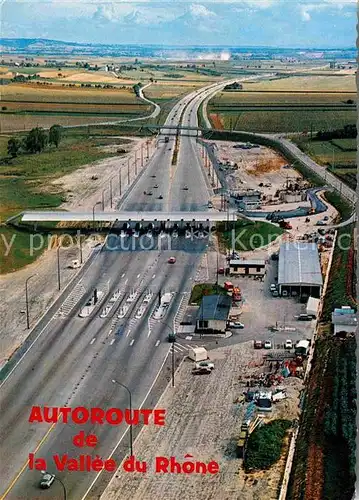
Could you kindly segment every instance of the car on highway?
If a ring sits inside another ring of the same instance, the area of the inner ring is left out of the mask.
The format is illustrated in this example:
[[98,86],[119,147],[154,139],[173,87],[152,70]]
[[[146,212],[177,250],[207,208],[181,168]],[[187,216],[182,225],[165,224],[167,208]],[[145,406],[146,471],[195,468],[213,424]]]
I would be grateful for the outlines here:
[[152,175],[149,177],[153,178],[156,178],[156,175]]
[[152,187],[156,189],[157,187],[158,189],[158,184],[156,184]]
[[242,329],[244,328],[244,324],[240,322],[229,322],[229,328],[238,329]]
[[189,189],[187,185],[186,184],[183,188],[183,190],[188,190]]
[[40,481],[39,485],[41,489],[49,489],[53,483],[55,479],[55,475],[54,474],[46,473],[44,473]]
[[293,347],[293,343],[291,339],[287,339],[285,343],[285,349],[292,349]]
[[171,256],[168,260],[168,263],[172,264],[176,262],[176,258],[172,256],[172,258]]
[[266,340],[264,343],[264,348],[267,349],[272,349],[272,342],[270,340]]
[[215,369],[214,368],[214,363],[210,361],[203,361],[195,363],[195,368],[198,369],[204,367],[209,368],[211,370]]
[[160,194],[158,197],[158,199],[163,199],[163,196]]
[[150,191],[146,193],[148,194],[146,195],[150,195],[151,196],[153,194],[152,191]]

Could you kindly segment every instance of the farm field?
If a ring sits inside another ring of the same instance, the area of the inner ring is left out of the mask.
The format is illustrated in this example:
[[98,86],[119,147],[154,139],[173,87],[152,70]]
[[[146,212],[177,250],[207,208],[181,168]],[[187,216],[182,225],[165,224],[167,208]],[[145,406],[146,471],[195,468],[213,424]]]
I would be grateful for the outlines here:
[[[50,182],[89,163],[106,158],[113,157],[117,154],[108,151],[105,146],[112,145],[121,146],[129,141],[115,137],[88,137],[84,132],[81,136],[79,128],[73,131],[66,130],[58,149],[52,147],[36,155],[23,154],[11,160],[7,155],[7,136],[0,136],[0,197],[2,201],[0,209],[0,221],[4,222],[8,218],[25,209],[54,209],[66,200],[66,193]],[[28,234],[3,226],[0,229],[2,260],[2,264],[6,270],[16,270],[36,260],[41,252],[35,252],[32,256],[29,251]],[[16,236],[12,250],[8,255],[5,253],[4,240],[10,242],[14,234]],[[98,130],[103,132],[107,130]]]
[[223,121],[225,129],[241,130],[245,131],[260,132],[287,133],[296,132],[300,133],[310,131],[312,125],[313,131],[324,130],[330,130],[336,128],[340,128],[347,124],[356,123],[356,111],[312,110],[314,111],[307,110],[303,111],[299,109],[295,110],[285,110],[275,111],[265,110],[236,112],[220,113],[219,115]]
[[[300,148],[319,163],[323,165],[327,165],[333,168],[340,166],[350,168],[350,167],[355,168],[356,162],[356,150],[355,139],[336,139],[325,141],[321,141],[306,139],[297,139],[296,142]],[[346,151],[343,147],[345,144],[348,148]],[[354,149],[349,149],[350,144]]]
[[2,86],[2,107],[7,108],[1,112],[1,132],[7,132],[23,130],[28,130],[36,126],[47,128],[56,123],[67,126],[123,120],[148,115],[151,111],[151,106],[145,103],[135,95],[132,89],[92,89],[77,87],[63,87],[59,85],[43,86],[32,84],[11,84]]
[[244,86],[244,90],[260,90],[264,91],[268,90],[291,91],[315,91],[315,90],[324,92],[333,91],[348,92],[346,91],[356,92],[356,88],[355,75],[325,76],[309,75],[307,76],[296,76],[274,80],[250,83],[246,82]]
[[268,106],[273,105],[343,105],[351,98],[355,103],[356,96],[356,92],[331,92],[315,92],[311,93],[301,92],[290,92],[274,91],[270,92],[254,91],[234,91],[230,92],[222,92],[215,95],[210,101],[210,106],[214,109],[225,107],[233,107],[245,105],[264,105]]
[[59,85],[44,86],[31,83],[25,84],[12,83],[8,85],[3,85],[1,88],[2,101],[11,101],[53,102],[76,104],[84,103],[103,104],[110,103],[127,104],[141,104],[141,102],[135,95],[131,86],[127,89],[118,88],[114,89],[101,89],[74,87],[63,87]]

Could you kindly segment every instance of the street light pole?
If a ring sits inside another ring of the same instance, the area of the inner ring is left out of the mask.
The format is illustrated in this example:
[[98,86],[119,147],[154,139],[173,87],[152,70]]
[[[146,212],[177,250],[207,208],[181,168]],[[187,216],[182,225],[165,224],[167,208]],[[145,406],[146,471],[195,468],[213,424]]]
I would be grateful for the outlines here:
[[[132,395],[130,389],[125,385],[118,381],[114,379],[112,379],[112,383],[116,384],[122,387],[128,392],[129,398],[129,407],[131,419],[131,422],[132,422]],[[130,425],[130,456],[133,456],[133,428],[132,423]]]
[[57,269],[58,287],[59,292],[61,289],[60,269],[60,247],[58,244],[57,249]]
[[130,160],[128,157],[127,172],[127,183],[129,186],[130,180]]
[[105,205],[105,199],[104,194],[106,190],[107,189],[103,189],[102,192],[102,211],[104,211]]
[[26,315],[27,325],[27,329],[30,329],[29,314],[28,288],[28,283],[30,279],[36,275],[34,274],[27,278],[25,282],[25,291],[26,309]]
[[122,193],[122,184],[121,167],[119,170],[119,194],[121,197]]
[[175,385],[175,365],[174,348],[174,340],[172,343],[172,387],[176,386]]
[[101,203],[101,201],[100,203],[99,201],[95,203],[92,210],[93,214],[93,227],[95,227],[95,207]]
[[110,186],[110,206],[112,210],[113,204],[113,199],[112,184],[112,177],[109,182]]

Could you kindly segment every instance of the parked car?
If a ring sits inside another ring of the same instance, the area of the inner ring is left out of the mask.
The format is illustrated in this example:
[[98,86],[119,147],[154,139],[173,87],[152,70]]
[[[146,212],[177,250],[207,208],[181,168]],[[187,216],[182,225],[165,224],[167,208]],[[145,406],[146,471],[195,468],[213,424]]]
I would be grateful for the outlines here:
[[329,219],[329,218],[327,215],[323,217],[323,221],[328,221]]
[[161,193],[158,197],[158,199],[163,199],[163,197]]
[[172,258],[171,256],[168,260],[168,263],[173,264],[176,262],[176,258],[172,256]]
[[277,285],[273,283],[270,285],[270,291],[273,291],[277,290]]
[[194,368],[192,371],[192,374],[197,375],[207,374],[211,374],[212,370],[210,368],[206,367],[202,367],[198,368]]
[[266,340],[264,343],[264,348],[267,349],[272,349],[272,342],[270,340]]
[[312,320],[312,316],[311,316],[307,314],[301,314],[297,317],[298,321],[310,321]]
[[273,290],[272,292],[272,296],[275,297],[279,297],[279,293],[278,290]]
[[187,185],[186,184],[183,188],[183,190],[188,190],[189,189]]
[[229,322],[229,327],[235,329],[242,329],[244,328],[244,324],[240,322]]
[[53,474],[47,473],[43,474],[43,475],[39,485],[41,489],[49,489],[53,483],[55,479],[55,475]]
[[255,340],[254,343],[254,349],[262,349],[263,347],[263,342],[260,340]]
[[206,368],[210,368],[208,369],[213,370],[214,368],[214,363],[210,361],[203,361],[195,363],[195,368],[198,369],[205,367]]
[[223,266],[222,268],[218,268],[218,274],[223,275],[224,275],[224,271],[225,273]]
[[316,222],[316,226],[326,226],[327,224],[324,220],[320,220]]
[[157,188],[158,188],[158,185],[156,184],[152,187]]
[[292,340],[288,339],[287,339],[285,343],[285,349],[292,349],[293,347],[293,345]]

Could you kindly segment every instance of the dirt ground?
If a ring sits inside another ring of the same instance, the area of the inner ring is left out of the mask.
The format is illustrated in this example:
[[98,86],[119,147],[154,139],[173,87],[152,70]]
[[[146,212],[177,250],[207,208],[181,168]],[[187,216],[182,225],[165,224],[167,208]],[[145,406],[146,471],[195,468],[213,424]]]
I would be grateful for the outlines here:
[[[36,322],[59,295],[57,288],[57,263],[56,248],[45,251],[37,261],[16,272],[1,276],[1,288],[0,317],[2,326],[0,336],[0,368],[4,365],[13,352],[23,343],[29,332],[26,328],[25,303],[25,280],[30,276],[36,274],[36,279],[29,280],[29,296],[30,326],[34,326]],[[120,146],[128,150],[129,154],[125,156],[105,159],[83,167],[53,182],[61,186],[68,194],[68,201],[60,206],[61,209],[72,210],[91,211],[95,203],[102,199],[102,191],[106,186],[105,201],[105,209],[110,211],[109,188],[109,181],[111,177],[116,176],[113,181],[113,207],[119,202],[118,177],[119,166],[124,165],[123,179],[126,179],[123,183],[123,193],[127,189],[127,160],[130,156],[130,168],[132,182],[135,177],[134,172],[134,150],[141,148],[141,143],[145,144],[145,139],[131,138],[131,143]],[[61,274],[62,290],[78,271],[68,268],[72,260],[79,258],[79,251],[78,247],[60,248],[61,258]],[[88,240],[83,245],[83,258],[85,262],[98,241]],[[154,150],[154,142],[149,148],[150,156]],[[99,176],[97,181],[90,180],[92,175]],[[138,162],[138,173],[140,170],[140,162]],[[141,157],[137,153],[137,158]]]
[[[150,500],[155,497],[176,500],[180,497],[184,500],[209,500],[213,499],[234,500],[257,500],[261,499],[276,500],[278,496],[278,488],[283,474],[289,437],[283,449],[283,458],[268,471],[249,474],[244,473],[241,459],[236,458],[235,450],[247,404],[239,401],[246,389],[246,377],[261,373],[268,369],[263,364],[261,351],[254,351],[251,341],[235,346],[220,348],[209,352],[211,360],[215,362],[215,368],[211,375],[194,376],[191,372],[192,362],[185,360],[176,374],[176,388],[168,387],[158,404],[158,408],[166,409],[166,425],[162,428],[151,426],[144,429],[140,434],[134,445],[134,451],[137,459],[148,461],[149,471],[145,474],[123,472],[121,467],[103,494],[100,500]],[[185,454],[191,454],[195,460],[207,463],[212,460],[218,461],[221,471],[215,475],[155,474],[154,467],[155,456],[174,457],[180,462],[185,461]],[[280,387],[286,387],[288,398],[275,404],[269,418],[264,416],[264,421],[275,418],[297,419],[299,414],[299,392],[302,388],[302,380],[295,378],[286,378]]]

